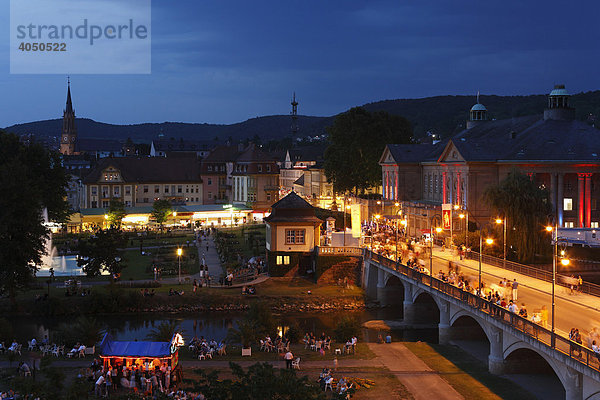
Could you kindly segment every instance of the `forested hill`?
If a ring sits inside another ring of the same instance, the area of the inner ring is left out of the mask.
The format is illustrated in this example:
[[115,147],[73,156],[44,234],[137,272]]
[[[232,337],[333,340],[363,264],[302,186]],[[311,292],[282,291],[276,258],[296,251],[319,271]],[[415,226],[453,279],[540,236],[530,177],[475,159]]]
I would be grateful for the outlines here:
[[[168,137],[203,140],[211,140],[218,136],[219,140],[252,138],[257,135],[264,141],[289,137],[291,121],[289,115],[276,115],[259,117],[238,123],[226,125],[169,122],[128,125],[114,125],[94,121],[90,119],[78,118],[76,124],[80,137],[124,140],[129,137],[137,141],[149,142],[160,134]],[[429,130],[444,137],[463,129],[470,109],[476,101],[475,96],[437,96],[418,99],[402,99],[381,101],[363,105],[370,111],[381,110],[406,117],[413,125],[416,137],[423,137]],[[547,95],[511,96],[493,96],[482,95],[479,100],[487,107],[490,118],[501,119],[526,115],[541,114],[547,103]],[[600,90],[572,95],[570,104],[577,109],[577,119],[591,121],[600,116]],[[4,129],[19,134],[29,133],[44,137],[61,135],[62,119],[55,119],[14,125]],[[333,122],[335,116],[328,117],[298,116],[299,136],[316,136],[325,132],[325,128]]]
[[[388,100],[370,103],[363,106],[370,111],[381,110],[391,113],[404,116],[411,121],[416,137],[423,137],[428,130],[439,134],[444,137],[463,129],[471,107],[476,103],[476,96],[438,96],[419,99],[408,99]],[[528,115],[541,114],[547,105],[548,95],[510,96],[480,95],[480,102],[486,106],[489,118],[496,119],[503,119]],[[577,119],[584,120],[600,118],[600,90],[571,95],[570,106],[576,108]]]

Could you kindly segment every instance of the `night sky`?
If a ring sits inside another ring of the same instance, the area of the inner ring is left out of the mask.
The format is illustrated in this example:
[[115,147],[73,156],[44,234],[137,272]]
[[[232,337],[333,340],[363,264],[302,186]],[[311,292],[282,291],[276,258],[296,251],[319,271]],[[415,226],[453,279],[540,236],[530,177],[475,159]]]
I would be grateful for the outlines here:
[[[292,91],[297,93],[300,114],[325,116],[343,111],[353,106],[384,99],[413,98],[450,94],[491,94],[508,95],[548,93],[555,83],[565,83],[571,93],[600,89],[599,57],[600,31],[598,25],[600,2],[592,1],[399,1],[282,1],[152,0],[152,75],[72,75],[72,93],[77,116],[118,124],[171,121],[221,123],[233,123],[257,116],[289,113]],[[0,126],[61,117],[66,95],[66,75],[9,75],[8,31],[5,27],[0,44]],[[9,1],[3,1],[0,10],[0,27],[9,25]]]

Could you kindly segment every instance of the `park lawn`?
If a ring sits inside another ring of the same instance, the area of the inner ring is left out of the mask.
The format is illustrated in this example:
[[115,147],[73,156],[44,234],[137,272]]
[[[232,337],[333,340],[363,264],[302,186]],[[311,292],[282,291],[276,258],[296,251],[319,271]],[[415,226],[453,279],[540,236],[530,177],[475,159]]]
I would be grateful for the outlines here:
[[[350,354],[334,355],[334,348],[341,348],[342,344],[332,343],[331,350],[327,350],[323,356],[318,352],[309,349],[305,349],[303,344],[292,344],[290,348],[295,358],[300,357],[301,361],[327,361],[328,365],[332,364],[332,360],[337,357],[339,361],[344,359],[365,360],[376,358],[375,354],[371,351],[366,343],[357,343],[356,353]],[[261,362],[266,361],[272,362],[277,361],[283,361],[283,353],[269,352],[259,351],[259,345],[252,345],[252,357],[241,357],[241,345],[227,345],[227,354],[223,356],[214,355],[213,361],[230,361],[234,362],[245,361]],[[196,359],[188,347],[180,349],[180,360],[194,360]]]
[[[272,278],[256,286],[258,296],[270,296],[274,297],[285,296],[291,296],[302,297],[311,296],[315,297],[319,296],[330,297],[358,297],[362,298],[363,294],[363,290],[358,287],[353,287],[349,289],[334,285],[319,285],[307,279],[301,278],[289,278],[284,277],[280,278]],[[312,291],[309,296],[308,291]]]
[[493,375],[487,372],[487,366],[477,359],[455,346],[449,346],[430,344],[422,342],[407,342],[403,344],[432,369],[439,372],[441,376],[463,396],[467,399],[502,399],[509,398],[515,400],[534,400],[535,396],[505,378]]
[[195,238],[194,233],[186,232],[164,233],[156,233],[152,232],[145,236],[130,236],[127,245],[129,247],[134,247],[139,249],[140,242],[143,242],[143,247],[166,246],[171,246],[178,245],[183,246],[187,244],[186,241],[192,242]]

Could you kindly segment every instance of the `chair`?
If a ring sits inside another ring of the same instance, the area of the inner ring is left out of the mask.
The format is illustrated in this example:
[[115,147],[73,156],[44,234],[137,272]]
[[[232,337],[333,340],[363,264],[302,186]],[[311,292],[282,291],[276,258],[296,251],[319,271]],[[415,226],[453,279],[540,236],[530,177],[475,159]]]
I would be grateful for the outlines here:
[[228,354],[226,352],[226,345],[224,345],[218,349],[218,355],[224,355]]
[[260,343],[260,349],[258,350],[263,351],[267,351],[266,343],[261,338]]
[[331,378],[330,378],[326,381],[325,385],[324,390],[326,393],[328,386],[333,393],[332,381],[334,380]]
[[311,344],[310,346],[310,350],[316,351],[316,344]]
[[28,349],[29,351],[33,351],[35,346],[32,343],[32,341],[28,341]]
[[300,370],[299,364],[300,362],[300,358],[299,356],[296,360],[292,361],[292,369],[296,369]]
[[337,355],[341,355],[342,354],[342,350],[340,348],[336,348],[335,350],[335,354]]
[[206,359],[207,358],[210,358],[212,361],[212,355],[213,351],[211,350],[205,354]]
[[55,346],[52,350],[52,355],[56,356],[58,358],[60,354],[60,351],[58,346]]
[[19,344],[16,349],[15,352],[15,353],[19,353],[17,354],[22,355],[21,352],[22,348],[22,344]]
[[207,357],[203,354],[199,354],[198,359],[199,360],[205,360],[206,358]]

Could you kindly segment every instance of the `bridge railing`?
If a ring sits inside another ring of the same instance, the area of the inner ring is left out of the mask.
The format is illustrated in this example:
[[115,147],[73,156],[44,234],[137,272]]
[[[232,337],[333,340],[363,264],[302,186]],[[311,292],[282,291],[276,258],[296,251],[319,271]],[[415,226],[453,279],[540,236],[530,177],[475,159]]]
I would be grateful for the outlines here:
[[396,262],[372,251],[365,249],[365,257],[369,258],[386,267],[396,271],[418,282],[428,285],[436,290],[461,301],[476,309],[489,315],[507,325],[539,341],[545,345],[595,370],[600,372],[600,356],[591,349],[556,333],[539,324],[522,317],[484,298],[470,292],[461,289],[456,286],[410,267]]
[[[520,274],[542,280],[548,282],[552,282],[552,273],[541,269],[507,260],[488,255],[482,254],[482,263],[490,265],[519,273]],[[600,297],[600,285],[595,284],[588,282],[584,282],[579,289],[582,293]],[[557,274],[556,284],[560,286],[568,287],[567,281],[569,277],[561,274]],[[470,251],[465,253],[467,258],[478,261],[479,256],[479,252]]]

